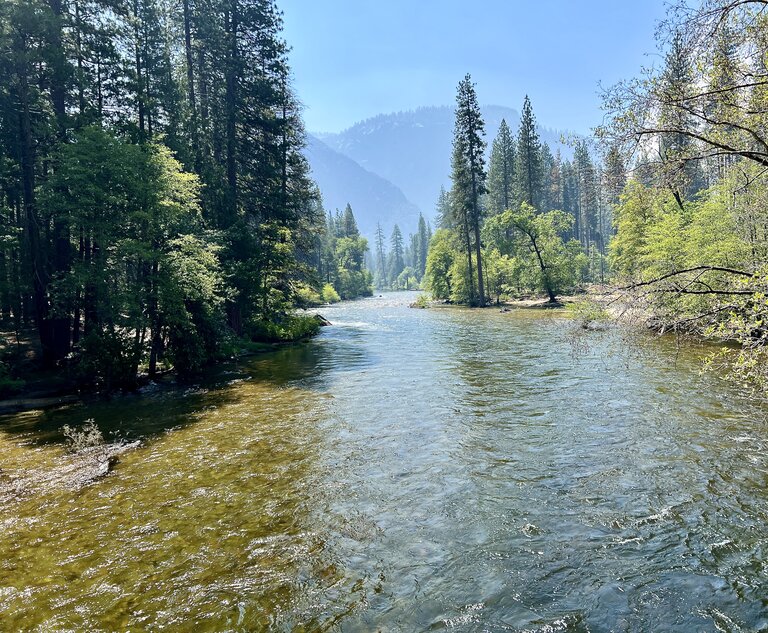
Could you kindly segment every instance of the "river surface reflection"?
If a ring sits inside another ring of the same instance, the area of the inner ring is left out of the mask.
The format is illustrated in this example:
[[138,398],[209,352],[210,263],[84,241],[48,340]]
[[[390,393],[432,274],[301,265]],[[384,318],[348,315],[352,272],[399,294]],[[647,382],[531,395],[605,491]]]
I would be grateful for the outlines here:
[[588,352],[573,356],[571,321],[553,312],[407,308],[413,293],[395,293],[322,310],[333,324],[317,340],[222,370],[204,387],[5,418],[0,424],[0,478],[53,464],[63,452],[56,430],[92,418],[106,431],[144,439],[143,447],[125,455],[112,475],[80,490],[53,488],[0,506],[0,630],[341,631],[749,631],[768,630],[768,470],[766,413],[714,375],[700,375],[702,350],[647,335],[630,340],[615,330],[590,335]]

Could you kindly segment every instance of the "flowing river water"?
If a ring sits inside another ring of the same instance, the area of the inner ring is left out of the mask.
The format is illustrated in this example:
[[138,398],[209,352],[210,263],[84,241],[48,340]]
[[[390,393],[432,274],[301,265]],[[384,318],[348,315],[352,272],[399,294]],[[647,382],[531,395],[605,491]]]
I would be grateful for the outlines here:
[[0,478],[53,467],[65,452],[58,428],[93,418],[106,433],[144,440],[141,447],[123,455],[113,473],[85,487],[50,486],[20,499],[0,501],[0,631],[431,631],[768,631],[768,425],[765,411],[713,374],[700,374],[703,349],[648,335],[626,338],[619,329],[587,334],[588,348],[574,355],[573,323],[561,314],[531,310],[408,309],[413,293],[398,293],[323,309],[332,323],[316,340],[222,369],[202,388],[156,392],[54,411],[19,414],[0,420]]

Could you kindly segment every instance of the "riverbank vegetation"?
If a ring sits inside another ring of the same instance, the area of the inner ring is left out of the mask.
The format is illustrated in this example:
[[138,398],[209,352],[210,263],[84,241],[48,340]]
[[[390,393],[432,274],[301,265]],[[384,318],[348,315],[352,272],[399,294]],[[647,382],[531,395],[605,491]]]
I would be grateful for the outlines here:
[[768,6],[761,0],[733,3],[722,0],[706,0],[694,9],[682,2],[672,4],[658,34],[663,63],[645,71],[641,78],[622,82],[605,93],[606,122],[592,142],[576,140],[572,160],[564,160],[539,141],[530,99],[526,98],[517,135],[503,122],[493,142],[486,171],[484,129],[473,82],[467,75],[458,88],[452,164],[452,188],[438,197],[439,227],[431,241],[425,272],[426,286],[435,299],[477,306],[534,293],[545,294],[553,304],[561,292],[580,289],[594,282],[609,283],[621,290],[614,300],[662,331],[687,331],[732,344],[711,360],[728,364],[733,377],[765,388],[768,384],[768,220],[768,117]]
[[[322,204],[302,153],[304,134],[298,102],[292,91],[280,13],[272,0],[215,0],[205,3],[159,0],[6,0],[0,4],[0,231],[0,320],[13,339],[36,338],[42,366],[99,389],[134,386],[140,372],[152,376],[172,366],[180,375],[192,375],[217,358],[231,354],[238,340],[283,341],[313,335],[317,322],[293,313],[309,294],[331,299],[366,294],[370,283],[362,268],[363,238],[326,229]],[[0,378],[10,385],[17,379],[18,361],[10,344]],[[331,262],[324,258],[329,233],[334,241]]]
[[640,307],[658,328],[697,333],[717,340],[735,343],[713,357],[712,363],[726,363],[735,378],[764,390],[768,385],[768,300],[768,136],[766,130],[768,103],[768,9],[763,1],[730,2],[707,0],[695,9],[676,3],[658,34],[666,53],[663,66],[641,78],[619,84],[605,94],[609,120],[597,133],[603,142],[619,148],[635,166],[615,212],[615,235],[611,247],[611,263],[627,302]]
[[433,233],[430,225],[425,219],[423,214],[419,214],[417,232],[410,234],[406,240],[399,226],[395,224],[388,241],[380,223],[377,226],[375,237],[375,253],[373,263],[371,267],[374,271],[374,284],[377,290],[413,290],[421,288],[425,277],[428,250]]
[[531,102],[525,98],[518,134],[514,135],[504,120],[492,145],[486,170],[484,126],[474,85],[468,75],[459,85],[452,159],[452,186],[450,191],[441,190],[437,205],[439,227],[431,243],[425,269],[425,285],[435,299],[477,306],[543,292],[554,305],[558,294],[579,288],[593,281],[604,282],[609,272],[607,248],[611,233],[611,206],[616,202],[626,179],[624,163],[618,151],[609,151],[598,166],[585,140],[577,141],[572,161],[553,154],[547,144],[540,141]]

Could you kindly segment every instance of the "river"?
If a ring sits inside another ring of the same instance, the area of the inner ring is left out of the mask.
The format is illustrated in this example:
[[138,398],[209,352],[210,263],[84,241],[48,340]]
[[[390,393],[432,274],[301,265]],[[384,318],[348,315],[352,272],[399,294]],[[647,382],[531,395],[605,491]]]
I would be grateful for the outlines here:
[[586,335],[587,349],[573,345],[573,323],[559,313],[528,310],[408,309],[414,293],[395,293],[321,310],[332,323],[316,340],[222,369],[203,386],[119,398],[108,402],[10,416],[0,420],[0,477],[54,465],[65,452],[57,429],[93,418],[109,437],[143,438],[143,446],[124,455],[112,474],[83,488],[53,487],[0,505],[0,630],[335,631],[756,631],[768,629],[768,468],[766,412],[714,374],[699,372],[705,349],[643,334],[629,337],[619,327]]

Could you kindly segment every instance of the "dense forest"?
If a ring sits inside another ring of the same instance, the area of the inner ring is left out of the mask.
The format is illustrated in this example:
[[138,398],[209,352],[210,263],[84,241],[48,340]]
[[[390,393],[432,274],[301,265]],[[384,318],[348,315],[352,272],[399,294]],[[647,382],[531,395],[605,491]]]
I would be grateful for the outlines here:
[[230,354],[235,342],[297,339],[315,332],[317,323],[294,315],[293,308],[319,298],[325,277],[344,298],[369,292],[367,279],[357,279],[366,245],[353,235],[334,235],[302,153],[304,135],[298,102],[292,91],[280,13],[272,0],[2,0],[0,13],[0,318],[11,340],[37,332],[43,363],[101,387],[132,385],[139,371],[153,375],[166,366],[188,375],[218,357]]
[[441,190],[437,203],[439,229],[434,236],[426,268],[426,284],[435,298],[473,305],[483,305],[506,298],[543,290],[554,303],[559,292],[580,287],[591,281],[605,282],[609,271],[607,246],[612,234],[611,213],[627,178],[624,159],[617,149],[612,148],[601,161],[595,161],[586,139],[576,141],[572,161],[553,154],[548,145],[540,140],[531,102],[526,96],[517,135],[503,121],[491,146],[486,168],[486,146],[483,122],[474,85],[468,75],[461,83],[458,90],[450,191]]
[[487,169],[483,123],[473,82],[468,75],[458,87],[452,163],[452,188],[438,197],[439,228],[431,242],[426,268],[426,286],[435,298],[476,306],[541,291],[554,303],[558,293],[607,282],[621,290],[616,300],[660,329],[691,332],[738,343],[738,352],[727,346],[713,362],[724,361],[738,378],[766,386],[768,379],[767,329],[768,221],[766,176],[768,164],[768,20],[763,0],[732,3],[709,0],[693,10],[683,2],[672,6],[658,33],[664,64],[604,92],[606,120],[593,141],[575,141],[573,160],[563,160],[538,139],[531,101],[526,98],[516,137],[504,123],[492,144]]

